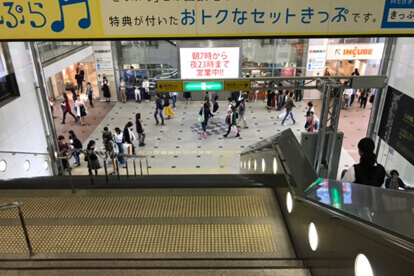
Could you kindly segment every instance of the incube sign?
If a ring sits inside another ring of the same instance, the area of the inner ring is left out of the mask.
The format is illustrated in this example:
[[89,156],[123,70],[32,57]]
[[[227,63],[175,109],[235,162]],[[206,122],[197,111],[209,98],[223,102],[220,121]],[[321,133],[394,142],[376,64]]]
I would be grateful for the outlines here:
[[364,60],[373,59],[381,59],[383,53],[384,45],[382,42],[377,44],[348,44],[332,45],[328,45],[327,58],[329,60],[355,60],[360,59]]

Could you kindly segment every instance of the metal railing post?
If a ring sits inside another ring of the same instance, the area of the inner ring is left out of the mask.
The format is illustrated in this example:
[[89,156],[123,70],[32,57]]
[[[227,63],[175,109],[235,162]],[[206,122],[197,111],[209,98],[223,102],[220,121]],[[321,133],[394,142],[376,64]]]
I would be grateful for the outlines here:
[[134,171],[134,176],[136,177],[137,176],[136,171],[136,160],[134,157],[133,161]]
[[142,177],[143,175],[142,163],[142,159],[140,159],[140,171]]
[[126,159],[125,164],[126,170],[126,174],[128,180],[129,178],[129,172],[128,163],[128,159]]
[[0,207],[0,211],[4,211],[9,209],[18,208],[19,220],[20,218],[21,226],[22,226],[26,242],[26,244],[27,244],[30,256],[31,257],[35,255],[31,244],[28,232],[24,218],[22,211],[20,207],[24,205],[24,203],[22,202],[10,202],[12,203],[1,204]]
[[147,175],[149,175],[148,161],[147,157],[146,160],[146,165],[147,171]]
[[69,163],[69,159],[67,156],[66,158],[68,169],[69,177],[71,186],[72,194],[76,193],[75,192],[74,186],[72,173],[71,170],[72,170]]
[[25,237],[26,241],[29,251],[30,256],[34,256],[34,253],[31,244],[27,229],[24,218],[23,214],[21,210],[20,206],[17,206],[18,210],[19,216],[23,230]]

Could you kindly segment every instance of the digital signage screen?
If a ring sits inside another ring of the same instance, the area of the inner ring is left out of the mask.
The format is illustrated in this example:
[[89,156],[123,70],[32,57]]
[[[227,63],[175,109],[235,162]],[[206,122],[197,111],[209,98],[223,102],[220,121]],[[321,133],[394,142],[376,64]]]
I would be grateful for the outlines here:
[[240,59],[239,47],[217,47],[213,48],[180,48],[180,57],[181,79],[215,79],[238,78],[240,73],[239,63]]

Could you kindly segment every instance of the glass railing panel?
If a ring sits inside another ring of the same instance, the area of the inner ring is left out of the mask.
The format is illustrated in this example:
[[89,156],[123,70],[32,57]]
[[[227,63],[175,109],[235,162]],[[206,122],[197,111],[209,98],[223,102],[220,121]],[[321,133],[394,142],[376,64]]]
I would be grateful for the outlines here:
[[338,211],[355,217],[363,221],[380,227],[389,230],[407,238],[414,239],[414,191],[408,190],[405,191],[393,190],[370,186],[325,179],[320,178],[306,189],[304,197],[328,206]]

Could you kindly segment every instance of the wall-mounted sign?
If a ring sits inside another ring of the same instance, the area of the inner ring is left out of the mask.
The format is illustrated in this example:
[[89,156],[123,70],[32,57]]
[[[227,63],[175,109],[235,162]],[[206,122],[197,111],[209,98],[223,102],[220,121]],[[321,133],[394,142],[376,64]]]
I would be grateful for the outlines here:
[[378,43],[376,44],[348,44],[328,45],[327,54],[327,60],[364,60],[381,59],[383,54],[384,47],[384,43]]
[[239,47],[218,47],[216,48],[180,48],[180,57],[181,79],[210,79],[233,78],[239,78]]
[[327,49],[327,45],[309,45],[307,63],[307,71],[323,70],[325,69],[326,57]]
[[269,0],[251,1],[229,0],[191,0],[67,0],[13,0],[1,1],[0,10],[0,39],[5,40],[23,39],[27,40],[52,39],[56,40],[67,39],[91,39],[129,38],[134,39],[145,38],[216,37],[293,36],[376,35],[397,35],[412,34],[414,29],[412,14],[414,9],[412,0],[338,0],[334,1],[312,0]]
[[96,66],[96,70],[100,71],[107,70],[113,70],[114,68],[113,64],[112,51],[110,46],[95,46],[93,47],[94,51],[94,55]]
[[157,91],[160,92],[182,92],[183,88],[183,86],[182,82],[178,81],[164,81],[158,80],[157,83]]
[[224,90],[227,91],[246,91],[250,90],[251,85],[251,81],[249,80],[243,80],[241,81],[224,81]]

